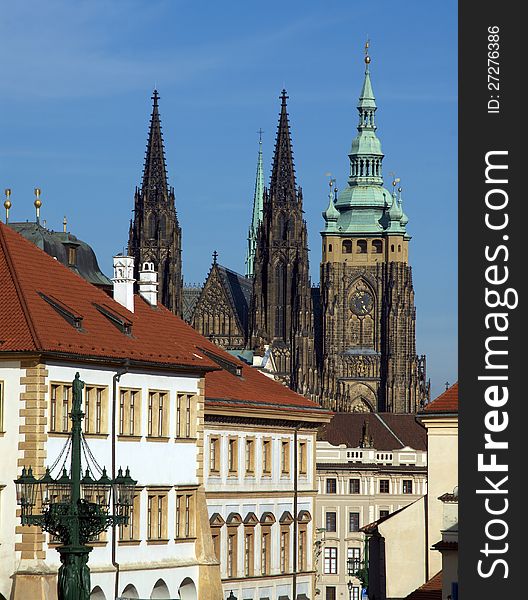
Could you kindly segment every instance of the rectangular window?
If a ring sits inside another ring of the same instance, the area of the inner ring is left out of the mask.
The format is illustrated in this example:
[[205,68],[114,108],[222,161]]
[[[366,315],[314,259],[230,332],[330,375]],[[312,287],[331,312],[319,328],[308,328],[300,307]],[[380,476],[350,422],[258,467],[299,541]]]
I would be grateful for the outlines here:
[[168,437],[168,431],[169,419],[168,410],[169,404],[167,400],[168,398],[168,393],[163,391],[149,391],[148,398],[148,436],[161,438],[164,437]]
[[334,586],[326,586],[325,591],[325,600],[337,600],[336,591],[336,587]]
[[326,547],[324,550],[324,574],[337,574],[337,547]]
[[281,446],[281,473],[284,475],[288,475],[290,471],[290,445],[289,441],[282,441]]
[[237,534],[233,531],[228,532],[227,545],[227,576],[231,578],[237,576]]
[[244,548],[244,575],[247,577],[254,575],[254,536],[252,531],[248,531],[245,533]]
[[85,415],[83,424],[85,433],[98,434],[103,434],[107,433],[106,416],[107,400],[107,388],[103,387],[87,385],[86,389],[84,409]]
[[326,493],[329,494],[335,494],[337,491],[337,480],[334,478],[327,478],[326,481]]
[[66,384],[56,383],[50,385],[50,406],[49,410],[50,418],[49,432],[69,432],[71,428],[69,414],[72,408],[72,389],[71,384]]
[[359,494],[360,492],[360,479],[356,478],[349,480],[349,493],[352,494]]
[[403,494],[412,494],[413,492],[413,481],[411,480],[403,480]]
[[134,495],[133,502],[130,508],[129,518],[127,526],[121,525],[119,527],[119,541],[138,541],[140,532],[140,496],[139,492]]
[[269,531],[262,532],[261,545],[261,574],[266,576],[269,572],[269,553],[270,535]]
[[209,453],[210,471],[217,474],[220,470],[220,438],[215,438],[211,437],[209,440]]
[[220,535],[217,531],[219,530],[215,529],[212,534],[213,545],[216,559],[220,561]]
[[380,509],[379,513],[379,517],[381,518],[386,517],[389,515],[389,510],[384,509]]
[[299,442],[299,474],[303,475],[307,474],[307,442]]
[[298,570],[302,571],[306,570],[306,529],[299,529],[298,540]]
[[272,470],[271,465],[272,460],[271,451],[271,444],[272,444],[271,440],[263,440],[263,447],[262,445],[263,454],[262,458],[263,464],[263,474],[270,475]]
[[357,586],[353,586],[351,590],[351,600],[360,600],[360,588]]
[[285,528],[280,531],[280,572],[284,573],[288,572],[289,568],[289,530]]
[[360,548],[352,548],[348,547],[347,550],[347,565],[348,577],[352,576],[359,570],[361,565],[360,560],[361,560],[360,555]]
[[254,447],[255,443],[253,439],[246,439],[245,452],[245,456],[246,472],[250,474],[254,473]]
[[125,389],[121,388],[119,399],[119,435],[128,436],[141,436],[141,398],[139,390]]
[[349,515],[349,531],[351,532],[355,532],[359,531],[359,513],[357,512],[350,512]]
[[148,494],[147,517],[147,532],[148,540],[167,540],[167,517],[168,497],[166,492],[162,493],[157,492]]
[[387,479],[383,479],[379,480],[379,493],[389,493],[389,480]]
[[326,531],[329,532],[336,532],[336,512],[326,512]]
[[194,525],[195,511],[195,495],[194,491],[178,493],[176,497],[176,512],[175,517],[176,521],[175,536],[180,539],[187,539],[193,537],[195,529]]
[[230,438],[228,441],[228,466],[229,474],[233,475],[237,473],[238,467],[238,438]]
[[177,414],[176,423],[176,436],[182,438],[190,438],[195,436],[193,417],[194,417],[193,399],[196,397],[192,394],[184,393],[177,393],[176,410]]

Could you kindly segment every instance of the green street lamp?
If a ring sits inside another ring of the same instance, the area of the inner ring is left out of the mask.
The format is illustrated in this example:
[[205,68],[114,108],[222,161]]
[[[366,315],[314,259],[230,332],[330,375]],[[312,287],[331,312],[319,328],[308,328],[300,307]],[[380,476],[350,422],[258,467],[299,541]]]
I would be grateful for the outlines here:
[[[73,384],[73,403],[70,415],[72,422],[70,437],[67,444],[71,443],[70,475],[64,464],[60,478],[53,479],[49,467],[40,479],[35,478],[31,467],[24,467],[20,476],[16,481],[17,502],[21,509],[21,525],[37,526],[59,539],[61,544],[57,549],[60,555],[61,565],[58,572],[58,600],[90,600],[90,571],[88,565],[88,554],[93,549],[85,544],[112,526],[127,525],[133,499],[134,487],[138,481],[131,479],[128,467],[124,476],[120,468],[114,481],[108,477],[104,468],[99,479],[94,479],[88,468],[81,479],[81,452],[84,446],[86,454],[86,443],[83,439],[81,422],[84,416],[81,407],[83,382],[77,372]],[[37,505],[40,509],[40,514],[32,514]],[[115,515],[111,514],[112,496]]]

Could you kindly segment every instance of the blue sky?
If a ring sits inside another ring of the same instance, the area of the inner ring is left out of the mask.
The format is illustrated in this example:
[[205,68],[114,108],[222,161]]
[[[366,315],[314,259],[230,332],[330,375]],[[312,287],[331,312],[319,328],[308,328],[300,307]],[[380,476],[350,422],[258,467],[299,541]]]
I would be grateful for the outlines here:
[[13,188],[11,220],[34,219],[33,187],[42,187],[42,217],[50,229],[59,229],[66,214],[71,232],[93,245],[103,271],[110,275],[112,256],[126,247],[135,185],[140,184],[153,86],[158,87],[170,185],[175,187],[177,212],[183,229],[183,266],[186,283],[204,281],[215,248],[222,264],[243,273],[247,230],[251,215],[258,142],[257,130],[262,127],[266,180],[269,176],[282,87],[287,88],[298,183],[302,186],[309,235],[312,281],[319,281],[321,213],[327,206],[327,171],[336,176],[338,188],[345,185],[348,169],[348,151],[357,127],[356,105],[363,78],[363,48],[367,35],[371,41],[371,75],[378,106],[377,123],[383,150],[385,183],[390,184],[390,171],[401,177],[405,209],[408,216],[417,311],[417,351],[427,355],[434,396],[457,378],[457,3],[451,0],[433,3],[416,0],[371,2],[350,0],[268,2],[138,1],[52,1],[3,3],[0,93],[0,186]]

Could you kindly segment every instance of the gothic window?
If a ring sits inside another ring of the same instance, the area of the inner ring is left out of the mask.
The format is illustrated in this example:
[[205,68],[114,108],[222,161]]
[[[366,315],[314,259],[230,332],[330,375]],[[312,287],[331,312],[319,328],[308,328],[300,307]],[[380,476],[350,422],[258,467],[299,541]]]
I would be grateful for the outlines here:
[[394,244],[392,244],[391,247],[391,252],[394,252],[395,248]]
[[161,215],[160,220],[160,234],[161,238],[166,238],[167,234],[167,219],[165,215]]
[[351,240],[345,240],[342,245],[342,252],[345,253],[352,253],[352,244]]
[[329,244],[328,251],[331,252],[332,252],[332,244]]
[[382,253],[382,244],[381,240],[374,240],[372,243],[373,248],[373,252],[378,254]]
[[285,325],[286,288],[286,283],[285,279],[286,271],[282,263],[277,263],[275,274],[276,276],[276,296],[275,319],[275,336],[286,338]]
[[155,216],[152,214],[148,216],[147,223],[147,231],[148,237],[152,239],[156,238],[156,220]]
[[360,254],[367,253],[367,244],[366,240],[358,240],[357,245],[357,252]]

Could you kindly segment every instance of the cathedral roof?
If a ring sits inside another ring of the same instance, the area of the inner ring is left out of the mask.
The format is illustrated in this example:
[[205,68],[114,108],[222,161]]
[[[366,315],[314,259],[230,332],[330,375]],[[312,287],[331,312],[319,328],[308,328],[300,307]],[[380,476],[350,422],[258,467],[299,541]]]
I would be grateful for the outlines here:
[[271,178],[269,191],[271,196],[280,201],[290,201],[296,198],[296,185],[292,146],[289,122],[286,102],[288,98],[285,88],[281,94],[281,109],[277,131]]
[[[9,226],[37,246],[94,285],[109,288],[113,287],[111,280],[101,272],[93,249],[85,242],[68,232],[60,232],[52,231],[35,222],[10,222]],[[75,264],[70,264],[68,251],[71,247],[76,248],[76,255]]]
[[142,192],[145,193],[151,192],[156,193],[161,191],[163,195],[167,196],[168,190],[167,175],[163,139],[158,105],[159,95],[155,89],[152,97],[153,105],[144,167],[142,185]]
[[353,448],[358,447],[362,438],[364,424],[367,423],[372,440],[372,446],[378,450],[390,451],[406,447],[410,447],[416,450],[426,450],[426,430],[417,422],[415,414],[379,413],[349,413],[336,413],[331,422],[322,428],[320,438],[334,445],[344,444],[348,447]]

